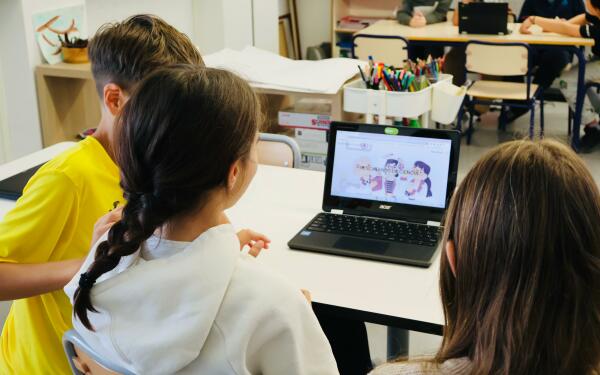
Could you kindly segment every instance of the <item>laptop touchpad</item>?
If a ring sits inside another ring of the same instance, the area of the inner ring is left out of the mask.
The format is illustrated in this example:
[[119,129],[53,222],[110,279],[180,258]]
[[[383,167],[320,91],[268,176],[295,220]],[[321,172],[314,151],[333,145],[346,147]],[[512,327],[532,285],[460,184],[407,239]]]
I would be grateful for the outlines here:
[[376,254],[383,254],[389,245],[388,243],[353,237],[342,237],[337,240],[333,246],[334,248],[350,250]]

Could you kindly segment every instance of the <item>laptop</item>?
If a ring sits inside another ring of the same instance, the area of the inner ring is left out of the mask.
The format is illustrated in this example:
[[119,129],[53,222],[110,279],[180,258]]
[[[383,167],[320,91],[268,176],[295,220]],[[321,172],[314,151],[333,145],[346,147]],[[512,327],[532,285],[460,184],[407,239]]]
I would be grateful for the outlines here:
[[508,28],[508,3],[496,3],[474,2],[467,3],[459,2],[459,33],[470,34],[480,34],[505,35],[509,33]]
[[456,185],[460,146],[460,132],[454,131],[336,122],[331,123],[326,173],[322,207],[324,212],[318,214],[287,243],[290,249],[331,254],[426,267],[430,266],[437,251],[442,230],[440,223]]
[[8,199],[13,200],[17,200],[22,194],[24,188],[29,180],[37,171],[43,164],[39,165],[0,181],[0,198]]

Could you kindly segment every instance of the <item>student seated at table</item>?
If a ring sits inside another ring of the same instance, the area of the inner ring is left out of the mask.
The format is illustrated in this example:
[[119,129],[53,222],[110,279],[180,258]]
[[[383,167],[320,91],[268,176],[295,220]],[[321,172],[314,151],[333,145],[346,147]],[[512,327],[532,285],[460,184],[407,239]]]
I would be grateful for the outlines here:
[[47,163],[34,175],[25,188],[23,195],[0,223],[0,300],[14,300],[3,330],[0,346],[0,374],[72,374],[61,344],[62,334],[71,327],[72,306],[62,289],[80,267],[88,251],[95,221],[114,207],[114,203],[123,200],[119,182],[119,171],[113,159],[113,120],[137,82],[156,68],[173,63],[203,64],[200,54],[189,38],[159,18],[147,15],[136,15],[124,21],[103,26],[90,41],[89,50],[92,71],[102,106],[101,119],[95,133]]
[[[568,51],[555,48],[534,48],[532,52],[531,60],[536,69],[533,75],[533,83],[539,85],[545,90],[551,86],[555,79],[559,77],[563,71],[573,60],[573,53]],[[585,8],[583,0],[525,0],[518,18],[518,22],[524,22],[529,16],[539,16],[549,18],[570,19],[585,12]],[[528,108],[512,107],[507,115],[507,121],[511,122],[522,115],[528,112]],[[517,78],[522,82],[522,77]]]
[[444,248],[440,264],[440,290],[446,325],[441,347],[434,358],[384,364],[373,371],[373,375],[404,374],[598,374],[600,370],[600,233],[597,229],[600,218],[600,194],[596,183],[581,159],[568,147],[555,141],[514,141],[500,145],[482,157],[462,181],[452,199],[445,219]]
[[[416,28],[420,28],[430,24],[445,22],[447,18],[447,14],[452,0],[404,0],[402,6],[396,13],[396,17],[399,23]],[[427,58],[429,54],[435,57],[442,57],[444,52],[443,47],[411,47],[411,58]]]
[[[586,81],[591,80],[600,80],[600,62],[598,58],[600,54],[600,0],[586,0],[586,12],[568,20],[551,19],[533,15],[524,20],[521,26],[521,33],[529,33],[532,26],[536,25],[544,31],[557,33],[574,37],[594,38],[595,44],[592,48],[594,56],[586,65],[585,76]],[[581,140],[581,152],[591,152],[600,142],[600,129],[598,112],[592,105],[589,99],[586,95],[584,99],[581,123],[585,125],[584,130],[584,135]],[[573,111],[574,111],[577,97],[578,69],[572,69],[561,75],[560,81],[561,91]]]
[[180,371],[197,374],[337,374],[337,368],[329,345],[310,306],[300,290],[247,254],[239,252],[245,241],[239,240],[232,224],[221,224],[224,210],[231,207],[243,196],[257,169],[256,145],[261,114],[258,97],[244,80],[227,71],[180,65],[157,71],[142,82],[125,106],[119,120],[117,159],[121,172],[121,183],[126,201],[122,217],[91,252],[78,274],[64,289],[74,305],[74,325],[79,334],[104,357],[138,374],[170,374]]

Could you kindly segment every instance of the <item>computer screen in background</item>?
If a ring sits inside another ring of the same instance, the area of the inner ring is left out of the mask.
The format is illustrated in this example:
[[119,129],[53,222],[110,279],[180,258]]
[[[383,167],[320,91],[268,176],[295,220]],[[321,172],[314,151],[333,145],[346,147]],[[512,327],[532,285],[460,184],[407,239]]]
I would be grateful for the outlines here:
[[342,197],[354,198],[440,208],[445,207],[452,140],[420,137],[338,131],[336,137],[331,189],[331,195]]

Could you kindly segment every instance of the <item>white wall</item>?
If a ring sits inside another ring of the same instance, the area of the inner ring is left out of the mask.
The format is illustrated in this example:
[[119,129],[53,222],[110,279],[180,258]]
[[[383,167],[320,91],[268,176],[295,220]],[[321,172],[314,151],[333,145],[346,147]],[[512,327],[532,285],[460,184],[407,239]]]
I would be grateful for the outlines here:
[[254,45],[260,48],[278,53],[278,15],[279,9],[278,0],[223,0],[219,1],[209,0],[193,0],[193,15],[194,41],[198,46],[203,54],[210,54],[225,48],[240,49],[248,45]]
[[33,36],[26,31],[31,27],[30,14],[26,14],[30,8],[31,1],[5,0],[0,2],[0,15],[2,15],[0,22],[0,60],[2,79],[5,89],[10,95],[5,96],[5,107],[4,116],[7,126],[7,132],[6,137],[10,145],[8,160],[33,152],[41,147],[41,136],[39,128],[39,121],[33,72],[32,68],[35,64]]
[[252,0],[253,19],[253,39],[255,47],[278,53],[279,49],[278,21],[279,11],[279,5],[277,1],[273,0]]
[[320,45],[322,42],[331,41],[331,5],[330,1],[318,0],[296,0],[299,33],[303,59],[305,58],[307,47]]
[[132,15],[143,13],[153,14],[159,16],[179,30],[192,38],[194,32],[192,12],[193,7],[192,0],[117,0],[85,0],[89,34],[91,35],[103,24],[107,22],[113,22],[122,20]]

